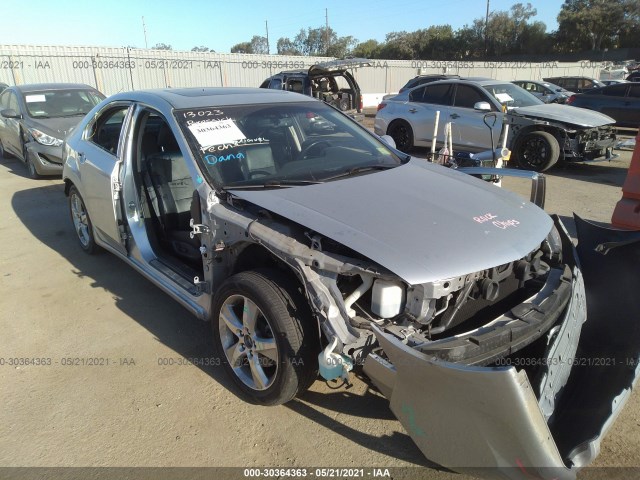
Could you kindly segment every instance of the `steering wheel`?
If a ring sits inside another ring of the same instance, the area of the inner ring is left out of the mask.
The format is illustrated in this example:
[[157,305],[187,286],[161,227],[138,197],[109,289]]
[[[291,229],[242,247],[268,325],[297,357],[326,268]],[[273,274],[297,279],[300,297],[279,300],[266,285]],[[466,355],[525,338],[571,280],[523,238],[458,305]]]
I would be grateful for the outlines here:
[[252,179],[257,175],[258,176],[269,176],[273,175],[273,173],[265,170],[254,170],[249,173],[249,178]]
[[330,147],[331,145],[328,141],[324,140],[317,140],[310,143],[310,144],[303,148],[299,155],[301,159],[305,159],[308,154],[315,148],[320,148],[318,147],[324,146],[324,148]]

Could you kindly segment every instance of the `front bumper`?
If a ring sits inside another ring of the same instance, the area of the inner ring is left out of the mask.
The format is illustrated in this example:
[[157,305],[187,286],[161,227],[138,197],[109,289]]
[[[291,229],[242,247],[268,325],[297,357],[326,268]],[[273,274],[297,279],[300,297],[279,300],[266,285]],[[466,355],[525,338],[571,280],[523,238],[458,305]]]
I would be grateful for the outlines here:
[[[633,269],[640,261],[640,233],[635,233],[638,241],[630,242],[626,231],[606,256],[593,252],[597,245],[608,244],[609,231],[578,221],[581,267],[576,260],[573,270],[571,299],[561,319],[547,334],[547,344],[543,358],[528,360],[542,366],[544,374],[536,377],[535,383],[519,365],[479,367],[447,362],[417,351],[374,326],[374,332],[388,360],[372,353],[367,358],[363,369],[390,402],[391,409],[428,459],[451,469],[489,478],[575,478],[577,470],[591,462],[598,455],[600,441],[624,405],[639,374],[640,342],[640,306],[628,292],[637,292],[640,287],[640,275],[634,274],[635,285],[627,286],[626,295],[611,293],[620,290],[620,278],[622,268]],[[564,229],[560,228],[565,252],[576,254]],[[586,300],[585,285],[590,296],[595,287],[593,299]]]
[[34,166],[36,171],[39,175],[61,175],[63,167],[62,161],[63,147],[47,146],[32,141],[26,144],[28,158]]
[[589,129],[578,133],[576,137],[570,141],[570,148],[564,150],[564,156],[566,160],[583,161],[587,161],[605,158],[606,159],[614,158],[612,151],[616,141],[616,136],[614,126],[606,126]]

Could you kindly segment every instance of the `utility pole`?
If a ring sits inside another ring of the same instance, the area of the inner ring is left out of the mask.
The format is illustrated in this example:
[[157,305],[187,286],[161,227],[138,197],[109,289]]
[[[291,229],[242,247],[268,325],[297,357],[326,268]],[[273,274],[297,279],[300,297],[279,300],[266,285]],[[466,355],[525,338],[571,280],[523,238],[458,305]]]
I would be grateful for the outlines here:
[[148,49],[147,39],[146,26],[144,20],[144,16],[142,16],[142,23],[144,36],[145,44],[145,49]]
[[268,25],[268,21],[266,19],[265,22],[266,34],[267,50],[267,54],[270,54],[269,37]]
[[328,55],[329,43],[329,33],[328,12],[328,8],[325,8],[325,20],[326,24],[325,29],[325,55]]
[[484,50],[485,58],[486,58],[488,51],[488,24],[490,5],[490,0],[487,0],[486,16],[485,21],[485,26],[484,39],[485,43]]

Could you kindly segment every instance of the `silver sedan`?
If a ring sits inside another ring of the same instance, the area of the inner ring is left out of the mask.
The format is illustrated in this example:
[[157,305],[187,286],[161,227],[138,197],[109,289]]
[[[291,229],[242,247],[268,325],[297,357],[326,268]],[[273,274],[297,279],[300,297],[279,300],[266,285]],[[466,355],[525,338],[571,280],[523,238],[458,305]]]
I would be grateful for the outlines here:
[[[428,458],[449,468],[486,467],[511,470],[521,466],[536,475],[552,466],[553,474],[567,479],[595,457],[601,437],[621,406],[627,378],[614,373],[629,371],[624,364],[603,373],[589,370],[589,380],[608,386],[597,396],[589,382],[575,381],[570,357],[603,355],[597,329],[613,325],[593,317],[585,342],[581,334],[586,317],[585,291],[580,261],[560,221],[519,196],[462,173],[403,154],[337,110],[317,100],[294,93],[263,89],[205,88],[131,92],[115,95],[93,109],[66,140],[63,177],[79,246],[88,254],[104,249],[118,256],[201,319],[209,322],[216,355],[207,360],[225,370],[244,399],[264,405],[279,405],[303,393],[317,377],[348,383],[351,370],[362,370],[390,401],[390,407]],[[574,411],[574,398],[588,399],[597,414],[581,421],[584,429],[555,428]],[[637,342],[625,333],[634,323],[619,319],[614,330],[622,340],[618,353],[631,357]]]

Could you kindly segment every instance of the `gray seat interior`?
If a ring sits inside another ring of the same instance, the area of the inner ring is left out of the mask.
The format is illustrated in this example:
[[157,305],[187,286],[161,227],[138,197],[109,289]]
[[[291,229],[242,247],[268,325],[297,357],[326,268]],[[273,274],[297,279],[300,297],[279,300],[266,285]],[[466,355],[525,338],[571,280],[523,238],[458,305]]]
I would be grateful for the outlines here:
[[173,134],[167,124],[163,123],[156,134],[152,132],[145,132],[142,139],[141,150],[146,169],[143,173],[146,179],[148,194],[156,217],[160,223],[162,240],[167,243],[174,254],[181,258],[195,262],[201,261],[200,246],[200,241],[198,237],[190,238],[190,219],[195,218],[193,210],[196,204],[194,200],[198,194],[195,190],[192,178],[185,161]]

